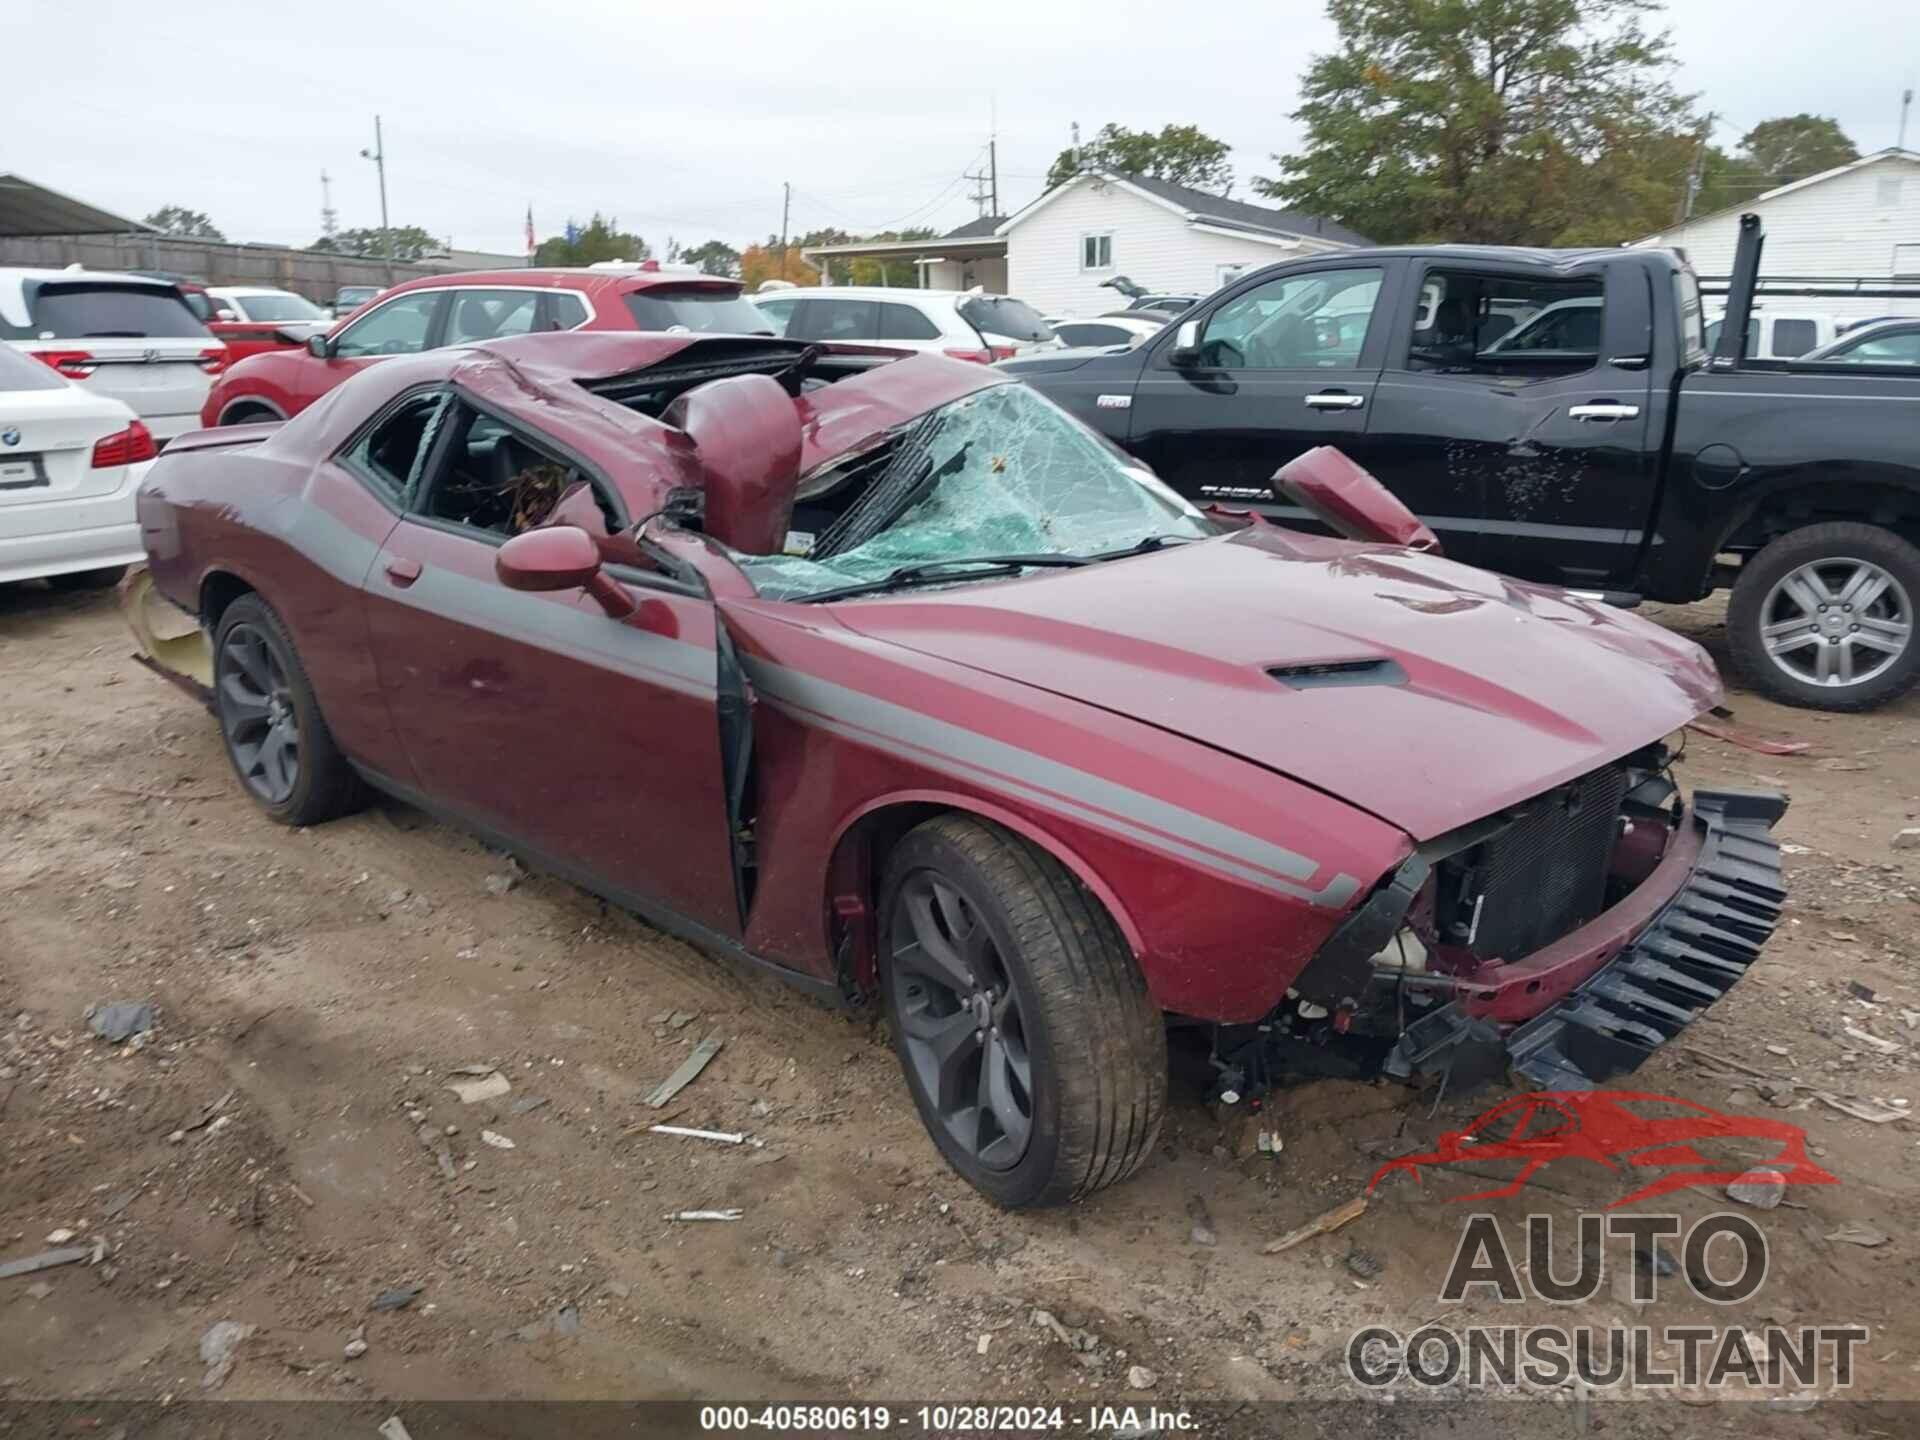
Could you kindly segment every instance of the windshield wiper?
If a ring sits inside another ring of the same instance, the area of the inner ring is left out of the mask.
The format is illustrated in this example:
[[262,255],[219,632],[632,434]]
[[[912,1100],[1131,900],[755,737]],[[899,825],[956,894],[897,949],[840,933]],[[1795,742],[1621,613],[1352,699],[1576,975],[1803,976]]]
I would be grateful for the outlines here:
[[1149,535],[1133,545],[1087,557],[1092,561],[1105,561],[1150,553],[1176,545],[1191,543],[1207,537],[1178,535]]
[[[1031,554],[998,556],[964,557],[926,562],[900,567],[879,579],[794,598],[800,603],[816,603],[869,594],[883,593],[922,584],[977,579],[1016,574],[1023,568],[1073,568],[1092,563],[1087,559],[1063,554]],[[987,568],[969,573],[953,574],[953,568],[978,565]]]

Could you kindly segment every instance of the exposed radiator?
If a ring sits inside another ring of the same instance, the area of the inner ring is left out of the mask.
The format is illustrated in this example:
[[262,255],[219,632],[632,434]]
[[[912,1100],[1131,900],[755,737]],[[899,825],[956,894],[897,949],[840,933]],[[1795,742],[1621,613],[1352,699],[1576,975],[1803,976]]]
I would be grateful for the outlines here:
[[1615,763],[1529,801],[1521,818],[1460,858],[1467,863],[1454,919],[1471,930],[1470,950],[1481,958],[1514,960],[1524,956],[1595,918],[1604,906],[1609,865],[1627,785],[1627,767]]

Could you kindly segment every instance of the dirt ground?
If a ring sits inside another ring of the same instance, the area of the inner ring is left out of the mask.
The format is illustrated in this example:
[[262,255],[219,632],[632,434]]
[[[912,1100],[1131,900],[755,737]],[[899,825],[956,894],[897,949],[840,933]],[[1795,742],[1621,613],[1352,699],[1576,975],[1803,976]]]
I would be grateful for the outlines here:
[[[518,871],[474,840],[392,803],[314,830],[275,828],[241,797],[206,714],[137,666],[110,596],[65,596],[30,584],[0,594],[0,1261],[39,1252],[64,1228],[101,1258],[0,1281],[0,1398],[538,1397],[1194,1401],[1353,1396],[1342,1356],[1360,1326],[1569,1318],[1543,1305],[1438,1298],[1466,1211],[1484,1207],[1517,1227],[1529,1208],[1571,1215],[1620,1194],[1609,1175],[1541,1176],[1548,1188],[1473,1208],[1444,1202],[1495,1182],[1447,1172],[1383,1185],[1369,1213],[1337,1234],[1270,1256],[1263,1243],[1363,1190],[1376,1165],[1462,1125],[1504,1091],[1443,1102],[1390,1085],[1322,1082],[1282,1092],[1253,1120],[1178,1086],[1161,1152],[1135,1180],[1068,1211],[998,1213],[946,1170],[921,1129],[881,1030],[672,941],[563,882]],[[1920,851],[1892,849],[1891,836],[1920,820],[1920,697],[1864,717],[1790,712],[1736,691],[1729,700],[1744,727],[1813,741],[1810,754],[1776,759],[1692,734],[1682,780],[1787,787],[1789,919],[1748,978],[1634,1083],[1731,1111],[1791,1119],[1841,1184],[1792,1190],[1781,1209],[1749,1212],[1770,1239],[1770,1277],[1737,1320],[1867,1324],[1855,1397],[1920,1401],[1920,1153],[1913,1123],[1857,1120],[1814,1097],[1919,1106],[1920,975],[1914,958]],[[1894,1430],[1862,1413],[1773,1405],[1591,1405],[1570,1387],[1525,1412],[1540,1429],[1695,1434],[1761,1410],[1797,1434]],[[114,1047],[87,1033],[90,1004],[145,998],[158,1008],[149,1044]],[[217,1391],[204,1390],[200,1337],[222,1319],[255,1327]],[[707,1035],[726,1041],[710,1068],[662,1113],[642,1100]],[[765,1146],[734,1148],[647,1133],[655,1120],[753,1133]],[[497,1067],[511,1091],[467,1105],[446,1087],[461,1066]],[[1663,1294],[1650,1311],[1659,1323],[1732,1323],[1692,1296]],[[1725,657],[1709,605],[1659,615]],[[1616,1280],[1579,1318],[1629,1323],[1641,1317]],[[1680,1191],[1670,1205],[1689,1219],[1734,1207],[1717,1193]],[[738,1223],[668,1223],[667,1211],[738,1206]],[[373,1311],[374,1297],[404,1284],[424,1287],[405,1309]],[[1826,1238],[1851,1221],[1884,1232],[1874,1248]],[[1277,1157],[1254,1149],[1260,1127],[1283,1138]],[[1129,1386],[1132,1366],[1155,1372],[1150,1391]]]

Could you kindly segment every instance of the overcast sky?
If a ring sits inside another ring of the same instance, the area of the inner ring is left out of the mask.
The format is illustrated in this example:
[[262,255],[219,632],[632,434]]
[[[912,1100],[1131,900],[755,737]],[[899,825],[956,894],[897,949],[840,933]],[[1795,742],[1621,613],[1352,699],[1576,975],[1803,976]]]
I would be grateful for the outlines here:
[[[1193,123],[1233,145],[1238,197],[1299,134],[1291,119],[1302,69],[1334,36],[1317,0],[1223,7],[1080,0],[973,0],[958,6],[840,0],[825,4],[638,3],[634,0],[446,0],[433,4],[222,5],[186,0],[26,0],[5,26],[38,61],[9,69],[0,92],[0,167],[134,217],[170,202],[207,211],[229,238],[306,245],[319,234],[320,171],[329,171],[342,227],[379,224],[375,168],[358,154],[384,116],[392,223],[420,225],[462,247],[520,254],[529,203],[541,237],[601,209],[652,242],[750,241],[780,229],[782,181],[793,184],[793,233],[831,224],[857,233],[907,224],[954,225],[975,215],[961,172],[978,167],[997,113],[1002,210],[1031,200],[1072,125]],[[1716,137],[1728,149],[1754,121],[1804,110],[1836,117],[1863,152],[1895,143],[1901,87],[1920,83],[1920,2],[1849,0],[1816,11],[1792,0],[1675,0],[1669,18],[1685,86],[1726,118]]]

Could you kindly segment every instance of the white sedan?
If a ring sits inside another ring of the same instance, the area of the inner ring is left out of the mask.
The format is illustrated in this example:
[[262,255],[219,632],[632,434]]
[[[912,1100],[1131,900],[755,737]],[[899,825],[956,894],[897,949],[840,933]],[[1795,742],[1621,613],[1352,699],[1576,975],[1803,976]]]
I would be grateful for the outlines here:
[[0,341],[0,584],[43,577],[58,588],[99,588],[115,584],[128,565],[144,558],[135,511],[135,490],[157,453],[153,436],[125,403],[70,382],[41,360]]
[[1157,335],[1164,327],[1164,322],[1139,315],[1108,314],[1085,320],[1069,317],[1049,318],[1047,322],[1057,336],[1066,346],[1075,348],[1124,346],[1134,348]]
[[206,293],[215,308],[214,319],[220,321],[232,320],[257,323],[283,323],[311,325],[317,328],[331,327],[333,316],[298,294],[277,288],[253,287],[209,287]]

